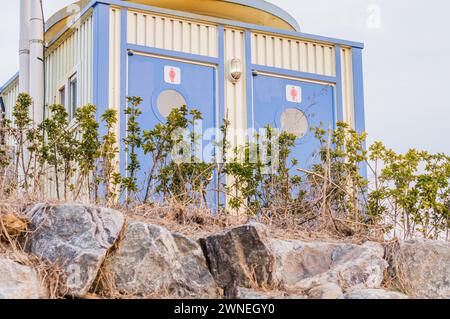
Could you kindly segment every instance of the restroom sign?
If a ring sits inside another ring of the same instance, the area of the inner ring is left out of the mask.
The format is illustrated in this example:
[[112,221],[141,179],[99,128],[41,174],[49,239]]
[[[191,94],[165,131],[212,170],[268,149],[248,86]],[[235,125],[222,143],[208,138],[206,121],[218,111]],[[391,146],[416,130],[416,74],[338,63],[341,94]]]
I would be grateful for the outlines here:
[[164,71],[164,79],[166,83],[177,85],[181,84],[181,69],[177,67],[169,66],[165,66]]
[[287,85],[286,88],[286,98],[288,102],[297,103],[301,103],[302,99],[302,92],[301,87],[292,85]]

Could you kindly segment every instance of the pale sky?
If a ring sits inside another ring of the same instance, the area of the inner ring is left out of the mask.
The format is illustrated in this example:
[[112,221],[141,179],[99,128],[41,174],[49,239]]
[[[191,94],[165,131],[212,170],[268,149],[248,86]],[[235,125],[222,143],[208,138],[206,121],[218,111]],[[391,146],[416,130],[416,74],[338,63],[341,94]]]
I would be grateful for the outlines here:
[[[364,63],[366,113],[366,127],[369,134],[369,141],[381,140],[390,147],[403,152],[410,148],[414,148],[450,154],[450,34],[450,1],[445,0],[281,0],[269,0],[287,11],[299,22],[303,32],[357,41],[365,43]],[[0,34],[2,45],[0,52],[0,87],[18,70],[18,32],[19,0],[0,0],[1,5],[0,18],[1,23]],[[47,17],[73,0],[44,0],[45,12]]]

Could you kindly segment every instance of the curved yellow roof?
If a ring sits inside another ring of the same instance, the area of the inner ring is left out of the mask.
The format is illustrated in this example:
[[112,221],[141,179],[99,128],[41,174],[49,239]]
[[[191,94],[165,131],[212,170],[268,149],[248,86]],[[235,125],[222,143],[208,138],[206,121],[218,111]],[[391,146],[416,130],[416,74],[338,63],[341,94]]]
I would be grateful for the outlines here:
[[125,1],[175,10],[188,12],[208,16],[254,24],[293,31],[299,31],[299,27],[295,19],[282,9],[274,5],[262,0],[196,0],[192,1],[180,0],[125,0]]
[[83,8],[91,1],[87,0],[79,0],[68,6],[61,9],[53,15],[47,20],[45,25],[46,29],[45,36],[45,42],[49,42],[55,38],[65,27],[72,14],[76,13],[75,8]]
[[[122,0],[129,2],[185,12],[207,16],[252,24],[291,31],[300,31],[300,27],[294,18],[285,11],[278,7],[263,0]],[[62,29],[65,25],[71,13],[70,6],[59,11],[47,21],[46,41],[53,39]],[[83,7],[89,3],[89,0],[81,0],[73,4]]]

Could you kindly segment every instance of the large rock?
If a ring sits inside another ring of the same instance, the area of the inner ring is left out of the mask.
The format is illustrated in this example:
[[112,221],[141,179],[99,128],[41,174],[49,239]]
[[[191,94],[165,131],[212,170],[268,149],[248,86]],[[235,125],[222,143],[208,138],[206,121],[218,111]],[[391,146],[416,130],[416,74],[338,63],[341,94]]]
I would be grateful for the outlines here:
[[306,296],[297,293],[293,293],[278,291],[265,291],[250,289],[248,288],[236,287],[229,291],[228,298],[233,299],[249,299],[254,300],[277,299],[306,299]]
[[382,289],[363,289],[361,290],[353,290],[345,294],[342,298],[343,299],[409,299],[409,297],[408,296],[398,292],[389,291]]
[[8,259],[0,257],[0,299],[37,299],[48,298],[47,290],[41,281],[35,269],[31,267],[23,265]]
[[315,287],[314,287],[307,292],[309,298],[312,299],[328,299],[326,300],[338,299],[343,296],[342,288],[341,290],[340,286],[334,283],[328,283],[326,284],[319,285]]
[[391,272],[398,281],[398,284],[413,297],[420,298],[446,299],[450,298],[450,243],[438,241],[416,240],[400,242],[392,249],[389,257],[391,264]]
[[273,283],[288,288],[302,289],[307,291],[319,286],[334,284],[339,286],[344,292],[352,288],[379,288],[382,282],[385,269],[387,268],[387,263],[383,258],[384,254],[384,250],[381,245],[369,242],[361,245],[330,243],[274,240],[272,242],[273,250],[276,256],[276,260],[273,275]]
[[62,269],[59,289],[61,294],[81,297],[87,294],[96,278],[107,252],[113,245],[117,239],[124,224],[124,216],[120,212],[110,209],[88,206],[71,204],[59,205],[51,205],[37,204],[28,214],[31,221],[30,226],[31,233],[27,239],[27,249],[29,253],[58,265]]
[[209,270],[200,245],[195,241],[179,234],[173,234],[164,228],[139,222],[129,222],[124,236],[117,251],[109,258],[106,264],[106,271],[110,274],[113,286],[119,291],[126,294],[143,295],[158,293],[175,295],[181,297],[213,297],[217,295],[218,288]]
[[238,286],[250,288],[256,286],[262,286],[269,283],[273,267],[274,257],[268,237],[264,226],[257,223],[252,223],[238,227],[201,239],[201,243],[207,259],[211,272],[219,285],[226,290],[231,289]]

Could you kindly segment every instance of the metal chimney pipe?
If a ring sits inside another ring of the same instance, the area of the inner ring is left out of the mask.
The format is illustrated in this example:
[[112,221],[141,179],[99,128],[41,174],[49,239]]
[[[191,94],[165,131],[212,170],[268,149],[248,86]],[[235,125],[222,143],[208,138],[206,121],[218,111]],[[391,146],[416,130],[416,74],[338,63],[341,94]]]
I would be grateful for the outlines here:
[[44,80],[45,82],[44,73],[44,26],[42,6],[42,0],[31,0],[30,27],[30,95],[33,101],[33,117],[35,124],[39,124],[43,121],[44,109]]
[[30,44],[29,40],[30,24],[30,15],[31,5],[30,0],[20,0],[20,30],[19,53],[19,93],[29,93],[29,87],[30,79],[29,75],[30,69]]

